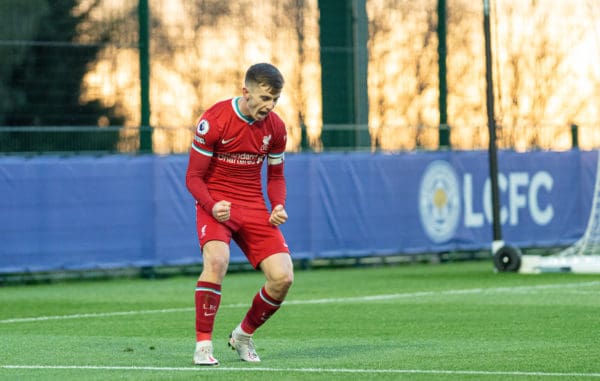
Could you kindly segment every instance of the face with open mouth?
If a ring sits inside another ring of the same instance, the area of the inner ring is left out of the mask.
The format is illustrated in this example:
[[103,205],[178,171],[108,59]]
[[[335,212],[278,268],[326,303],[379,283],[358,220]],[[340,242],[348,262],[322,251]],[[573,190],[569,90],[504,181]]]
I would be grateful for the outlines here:
[[261,121],[267,117],[268,113],[272,111],[276,105],[280,97],[281,91],[277,90],[273,90],[270,86],[262,85],[251,85],[248,87],[243,87],[243,99],[246,107],[241,106],[241,111],[247,116],[257,121]]

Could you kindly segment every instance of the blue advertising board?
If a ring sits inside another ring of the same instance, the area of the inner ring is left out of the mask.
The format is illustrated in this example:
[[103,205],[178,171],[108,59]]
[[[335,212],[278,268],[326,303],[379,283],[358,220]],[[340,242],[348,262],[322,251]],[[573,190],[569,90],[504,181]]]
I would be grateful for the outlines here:
[[[194,201],[185,187],[186,155],[156,156],[134,156],[116,155],[99,157],[0,157],[0,273],[192,264],[202,262],[196,235]],[[487,152],[479,151],[446,151],[390,154],[351,153],[287,154],[285,169],[288,187],[287,208],[290,219],[282,228],[294,257],[299,258],[407,254],[489,249],[492,239],[492,215]],[[568,245],[581,236],[587,226],[596,178],[597,152],[523,152],[499,151],[500,215],[504,241],[516,247],[547,247]],[[234,244],[231,261],[244,261],[243,254]]]

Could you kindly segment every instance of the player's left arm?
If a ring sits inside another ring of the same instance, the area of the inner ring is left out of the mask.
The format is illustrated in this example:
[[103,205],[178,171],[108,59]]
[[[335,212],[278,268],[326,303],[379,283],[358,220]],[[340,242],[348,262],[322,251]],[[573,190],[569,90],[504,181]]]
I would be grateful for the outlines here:
[[[283,162],[283,156],[280,158],[271,158],[270,155],[268,159],[267,176],[267,189],[268,197],[272,206],[272,210],[269,222],[274,225],[279,225],[285,223],[288,217],[287,213],[285,210],[286,186],[283,170],[284,165]],[[278,164],[271,164],[268,162],[277,162],[281,160]]]
[[272,209],[271,215],[269,221],[272,225],[279,225],[285,223],[288,217],[285,210],[286,192],[286,182],[284,174],[284,168],[286,137],[285,127],[283,125],[283,130],[278,138],[274,139],[274,143],[267,157],[267,193]]

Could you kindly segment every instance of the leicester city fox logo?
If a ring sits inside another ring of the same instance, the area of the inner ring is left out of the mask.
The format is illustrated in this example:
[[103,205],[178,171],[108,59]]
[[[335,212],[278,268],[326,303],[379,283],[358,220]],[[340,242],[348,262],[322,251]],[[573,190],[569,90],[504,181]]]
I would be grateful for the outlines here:
[[459,224],[460,211],[461,207],[458,177],[450,164],[441,160],[436,160],[429,164],[425,170],[421,182],[419,192],[419,209],[422,225],[425,232],[431,240],[437,243],[445,242],[453,237]]

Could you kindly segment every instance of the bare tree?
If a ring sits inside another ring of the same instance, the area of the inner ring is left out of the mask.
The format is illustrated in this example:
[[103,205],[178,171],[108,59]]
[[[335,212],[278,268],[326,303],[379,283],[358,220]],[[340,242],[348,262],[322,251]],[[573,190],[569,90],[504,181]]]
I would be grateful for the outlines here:
[[576,102],[568,93],[578,91],[570,82],[565,80],[569,75],[568,59],[572,48],[572,42],[580,40],[584,29],[573,27],[565,28],[564,21],[569,19],[570,7],[563,7],[559,14],[553,7],[549,7],[535,0],[516,2],[504,2],[497,10],[497,27],[494,31],[497,35],[496,58],[499,62],[495,80],[499,85],[497,97],[498,109],[497,119],[500,126],[499,143],[501,147],[515,147],[521,149],[551,148],[543,138],[557,133],[556,129],[564,129],[569,121],[573,119],[586,101],[582,96]]
[[368,17],[369,21],[368,25],[369,33],[368,45],[369,61],[369,79],[370,87],[369,92],[370,108],[369,112],[370,116],[370,129],[372,130],[371,149],[375,150],[384,143],[382,143],[384,127],[387,123],[387,119],[385,113],[387,100],[383,91],[386,81],[386,77],[384,74],[384,66],[380,63],[388,61],[391,49],[383,43],[392,31],[392,23],[389,19],[390,13],[383,10],[388,6],[387,2],[381,2],[374,4],[371,2],[368,6]]
[[0,100],[0,125],[5,123],[5,113],[10,111],[17,106],[18,100],[24,96],[9,86],[10,78],[15,68],[22,64],[26,57],[27,53],[27,46],[15,42],[33,40],[35,36],[36,26],[40,19],[49,13],[49,8],[47,3],[41,0],[22,2],[18,0],[7,0],[0,3],[0,13],[2,22],[0,24],[0,35],[2,36],[0,44]]
[[[384,149],[413,149],[419,146],[433,149],[437,143],[437,128],[439,116],[438,99],[437,27],[436,0],[421,1],[415,0],[396,1],[392,0],[371,1],[368,5],[369,17],[369,84],[370,112],[371,126],[374,136],[373,146],[378,146]],[[448,13],[448,34],[449,56],[470,57],[469,47],[472,42],[470,33],[464,33],[472,19],[462,17],[465,13],[465,3],[461,1],[451,1]],[[472,59],[457,60],[449,58],[448,84],[450,92],[450,105],[462,102],[460,91],[465,87],[463,82],[467,76],[472,75]],[[461,107],[454,106],[448,115],[455,116]]]
[[422,101],[423,94],[430,90],[434,76],[431,57],[435,54],[436,45],[432,45],[429,33],[428,14],[432,9],[433,0],[424,3],[414,0],[399,1],[381,0],[368,3],[369,31],[369,74],[370,117],[375,136],[375,144],[383,149],[411,149],[415,147],[417,126],[423,125]]
[[[211,0],[188,1],[182,0],[152,0],[151,75],[152,125],[165,129],[187,127],[187,131],[154,134],[155,148],[160,144],[165,152],[183,152],[189,145],[189,134],[195,118],[216,101],[235,94],[239,89],[246,66],[258,60],[270,61],[280,66],[288,84],[278,111],[287,122],[290,134],[289,150],[298,150],[302,128],[306,126],[313,149],[318,149],[321,120],[318,0],[242,0],[234,2]],[[588,105],[593,91],[600,98],[600,85],[583,95],[573,79],[572,49],[581,39],[583,26],[564,24],[565,20],[577,21],[577,5],[587,0],[494,0],[492,28],[499,142],[502,147],[548,147],[554,144],[549,136],[563,136],[565,127],[589,114],[592,122],[600,118],[599,112]],[[436,0],[368,0],[366,4],[369,23],[368,53],[369,127],[373,149],[402,150],[437,147],[439,114],[438,105],[437,25]],[[448,120],[451,127],[451,146],[458,149],[484,148],[487,144],[482,15],[482,3],[470,0],[448,0],[447,40]],[[104,88],[112,87],[114,92],[104,98],[103,103],[121,105],[127,118],[127,125],[138,125],[138,98],[139,90],[135,44],[131,43],[136,36],[134,10],[129,4],[128,19],[115,23],[102,13],[111,32],[107,37],[120,43],[98,55],[98,63],[90,67],[91,77]],[[104,0],[93,0],[109,8],[116,6]],[[593,70],[588,79],[594,82],[599,76]],[[562,129],[549,130],[549,123],[560,125]]]
[[451,129],[451,146],[455,149],[475,149],[487,147],[487,131],[485,117],[484,45],[482,23],[482,3],[474,3],[469,0],[453,0],[448,2],[447,16],[448,32],[447,38],[448,46],[447,68],[448,92],[448,118]]

